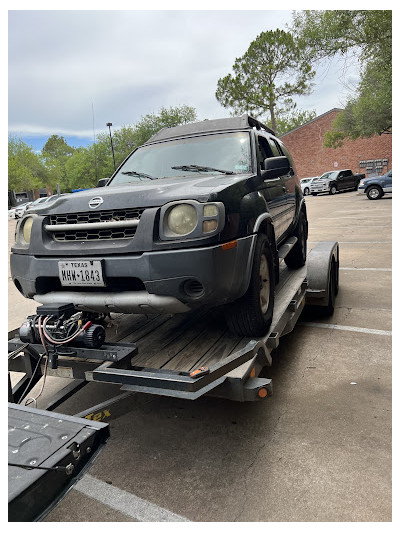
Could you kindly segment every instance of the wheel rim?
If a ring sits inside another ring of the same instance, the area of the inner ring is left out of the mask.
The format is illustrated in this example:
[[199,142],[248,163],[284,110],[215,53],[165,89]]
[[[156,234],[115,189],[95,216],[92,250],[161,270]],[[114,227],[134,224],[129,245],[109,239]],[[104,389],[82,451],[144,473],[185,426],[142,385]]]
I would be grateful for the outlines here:
[[265,314],[268,310],[270,295],[270,288],[269,269],[268,262],[264,254],[263,256],[262,254],[260,264],[260,305],[262,313]]
[[331,189],[332,194],[335,194],[336,192],[336,187],[333,186]]
[[307,188],[305,188],[304,193],[304,195],[309,195],[309,189]]
[[369,193],[369,197],[373,198],[374,199],[378,197],[379,196],[379,192],[378,189],[374,188],[372,189],[370,189]]

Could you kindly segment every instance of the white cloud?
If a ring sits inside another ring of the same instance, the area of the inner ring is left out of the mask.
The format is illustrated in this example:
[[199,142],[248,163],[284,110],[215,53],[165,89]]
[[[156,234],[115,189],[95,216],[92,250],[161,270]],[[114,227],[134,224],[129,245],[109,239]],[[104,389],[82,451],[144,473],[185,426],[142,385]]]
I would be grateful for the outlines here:
[[[92,103],[95,111],[95,127],[101,129],[108,120],[116,126],[135,123],[141,116],[164,107],[186,104],[196,108],[199,119],[228,116],[229,112],[216,101],[215,94],[218,79],[231,71],[234,60],[245,52],[252,40],[262,31],[284,27],[291,19],[291,11],[155,11],[11,11],[9,17],[9,131],[18,133],[79,135],[92,137]],[[301,99],[301,107],[322,113],[340,105],[338,95],[342,87],[332,69],[322,78],[311,96]]]

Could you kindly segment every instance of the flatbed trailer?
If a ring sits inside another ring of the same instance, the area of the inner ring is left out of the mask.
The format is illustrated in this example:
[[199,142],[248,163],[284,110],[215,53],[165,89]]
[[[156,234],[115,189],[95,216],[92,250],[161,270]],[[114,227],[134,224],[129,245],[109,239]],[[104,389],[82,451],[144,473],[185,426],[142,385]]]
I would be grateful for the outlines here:
[[[280,269],[280,279],[275,291],[274,313],[271,328],[265,337],[253,339],[234,335],[226,327],[221,309],[203,310],[174,315],[114,315],[106,328],[106,343],[97,349],[69,347],[57,348],[48,355],[54,364],[48,365],[46,374],[74,380],[45,407],[52,411],[78,389],[93,381],[120,385],[123,392],[139,392],[191,399],[195,399],[205,394],[241,401],[257,400],[272,395],[272,383],[270,379],[258,377],[262,369],[271,365],[271,353],[278,345],[281,337],[292,331],[305,305],[312,305],[329,312],[333,310],[335,296],[338,289],[339,251],[337,242],[321,242],[313,248],[307,257],[306,266],[292,271],[282,262]],[[10,401],[19,402],[40,379],[44,371],[44,361],[34,374],[39,352],[43,350],[41,345],[23,343],[17,335],[9,340],[9,370],[26,373],[24,377],[14,388],[10,388]]]
[[[280,338],[293,330],[305,305],[316,307],[322,312],[329,314],[333,312],[336,295],[338,291],[339,249],[337,242],[320,242],[308,253],[306,266],[292,271],[281,261],[279,283],[276,287],[273,319],[269,332],[263,337],[255,339],[233,335],[226,327],[221,309],[203,310],[177,315],[113,315],[106,328],[106,341],[100,348],[64,347],[60,348],[48,347],[48,365],[42,359],[42,344],[23,343],[15,332],[9,333],[9,371],[22,372],[23,378],[12,387],[9,373],[9,407],[12,411],[11,431],[17,428],[22,433],[24,427],[18,422],[18,415],[25,417],[34,409],[24,407],[34,387],[44,375],[71,379],[70,383],[45,402],[38,414],[54,416],[51,412],[90,382],[108,383],[120,386],[121,392],[109,400],[81,410],[74,418],[98,422],[107,422],[132,408],[132,395],[138,393],[153,394],[195,400],[204,394],[239,401],[253,401],[268,398],[272,393],[272,379],[260,376],[272,363],[271,353],[279,344]],[[41,508],[36,511],[36,520],[44,516],[45,510]],[[9,443],[9,463],[14,459]],[[21,497],[16,489],[14,503]]]

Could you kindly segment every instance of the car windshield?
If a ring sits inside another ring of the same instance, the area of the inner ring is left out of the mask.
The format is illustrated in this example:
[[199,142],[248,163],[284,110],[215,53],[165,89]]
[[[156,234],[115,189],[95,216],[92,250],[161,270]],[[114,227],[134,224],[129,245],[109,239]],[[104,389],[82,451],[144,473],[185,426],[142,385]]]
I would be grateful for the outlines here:
[[321,175],[319,179],[327,179],[331,177],[332,177],[338,173],[335,171],[331,171],[329,172],[325,172],[325,173]]
[[122,166],[112,180],[107,186],[112,186],[124,183],[171,177],[182,177],[200,175],[208,176],[212,173],[222,174],[244,174],[252,172],[251,165],[250,138],[249,133],[241,132],[216,134],[162,142],[152,145],[141,147],[132,154]]

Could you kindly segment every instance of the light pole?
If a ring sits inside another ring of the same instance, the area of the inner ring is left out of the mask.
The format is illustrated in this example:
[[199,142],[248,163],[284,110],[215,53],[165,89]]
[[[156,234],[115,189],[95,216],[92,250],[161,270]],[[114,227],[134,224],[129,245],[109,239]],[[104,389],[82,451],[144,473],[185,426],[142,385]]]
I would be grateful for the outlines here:
[[106,126],[108,126],[109,130],[110,140],[112,152],[113,158],[114,170],[116,169],[115,160],[113,144],[112,139],[111,129],[112,123],[108,122],[107,124],[106,122]]

